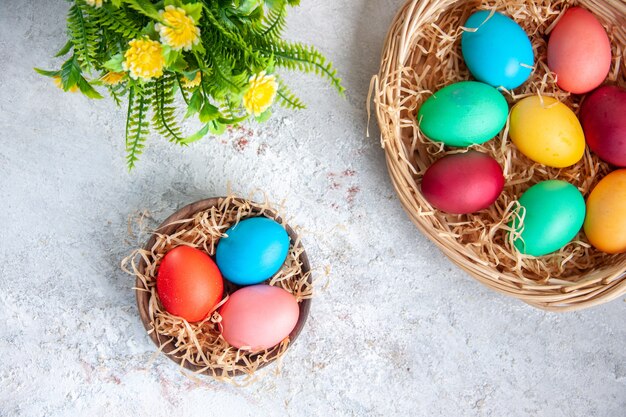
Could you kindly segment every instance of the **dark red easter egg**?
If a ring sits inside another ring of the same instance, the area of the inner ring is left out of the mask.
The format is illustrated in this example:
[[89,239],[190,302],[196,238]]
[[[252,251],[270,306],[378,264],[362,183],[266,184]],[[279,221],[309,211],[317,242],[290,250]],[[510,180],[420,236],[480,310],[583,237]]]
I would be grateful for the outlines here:
[[427,201],[436,208],[447,213],[464,214],[475,212],[490,206],[499,196],[504,186],[504,179],[502,170],[498,162],[488,155],[475,151],[470,151],[460,154],[448,155],[438,160],[429,167],[423,177],[421,187],[422,192]]
[[601,86],[586,97],[582,105],[580,113],[580,119],[584,132],[586,141],[590,148],[594,152],[604,161],[620,167],[626,167],[626,89],[616,86]]
[[223,278],[215,262],[205,253],[197,249],[186,246],[178,246],[167,253],[161,262],[158,270],[156,286],[159,298],[166,311],[172,314],[183,318],[190,322],[196,322],[204,319],[221,300],[223,293]]

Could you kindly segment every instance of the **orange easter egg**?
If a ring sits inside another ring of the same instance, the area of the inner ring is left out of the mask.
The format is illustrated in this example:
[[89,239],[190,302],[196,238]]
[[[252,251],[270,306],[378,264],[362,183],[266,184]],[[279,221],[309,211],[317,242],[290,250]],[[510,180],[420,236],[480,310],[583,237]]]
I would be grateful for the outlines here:
[[592,245],[603,252],[610,253],[621,253],[626,252],[626,169],[620,169],[609,174],[600,181],[591,192],[587,200],[587,209],[584,227],[585,234]]

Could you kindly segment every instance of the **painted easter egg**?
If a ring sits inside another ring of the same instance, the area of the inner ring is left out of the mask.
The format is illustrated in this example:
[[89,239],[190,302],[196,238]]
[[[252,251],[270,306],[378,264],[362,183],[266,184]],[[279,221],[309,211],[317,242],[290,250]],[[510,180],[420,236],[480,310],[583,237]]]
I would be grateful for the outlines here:
[[584,225],[585,234],[592,245],[603,252],[612,253],[621,253],[626,252],[626,169],[620,169],[609,174],[605,177],[594,187],[587,200],[587,214]]
[[[523,232],[514,239],[514,245],[521,253],[536,256],[542,256],[558,250],[564,246],[574,238],[582,227],[585,217],[585,202],[583,196],[576,187],[567,182],[559,180],[548,180],[536,184],[528,189],[519,199],[520,207],[517,212],[518,216],[508,225],[514,230]],[[523,215],[523,222],[518,220]]]
[[503,87],[509,90],[516,88],[525,82],[530,76],[534,62],[534,55],[531,43],[525,31],[514,21],[501,13],[482,10],[472,14],[465,23],[461,41],[463,58],[469,70],[476,79],[495,87]]
[[223,281],[221,273],[212,259],[205,253],[197,249],[186,246],[179,246],[166,253],[159,266],[156,283],[158,297],[166,311],[172,314],[183,318],[190,322],[202,321],[222,299],[223,291]]
[[464,147],[474,144],[481,144],[496,136],[506,123],[508,112],[508,105],[505,99],[499,91],[489,85],[473,81],[464,81],[449,85],[438,91],[426,100],[420,108],[417,117],[419,126],[424,135],[434,141],[438,141],[450,146]]
[[270,348],[278,344],[290,334],[297,324],[299,316],[299,307],[297,301],[293,295],[282,288],[261,284],[242,288],[233,293],[219,310],[222,319],[220,325],[222,335],[227,342],[234,347],[252,351],[256,351]]
[[580,7],[572,7],[565,12],[552,31],[548,42],[547,53],[547,60],[550,70],[556,74],[558,87],[576,94],[580,94],[588,92],[599,86],[607,77],[611,64],[611,47],[609,39],[604,28],[592,13]]
[[289,237],[283,226],[271,219],[264,217],[253,217],[241,221],[227,230],[226,235],[219,240],[216,251],[216,261],[224,277],[228,280],[239,285],[250,285],[262,282],[273,276],[282,266],[287,256],[289,248]]
[[584,131],[586,141],[590,148],[594,152],[603,160],[619,167],[626,167],[626,89],[615,86],[601,86],[586,97],[581,107],[580,116],[580,121]]
[[522,153],[532,160],[547,166],[560,168],[572,165],[581,159],[585,150],[585,139],[582,127],[574,112],[562,103],[551,97],[530,96],[519,101],[511,110],[509,135],[512,141]]
[[424,196],[432,206],[447,213],[462,214],[471,213],[488,207],[499,197],[504,185],[504,179],[501,167],[493,158],[486,154],[475,151],[469,151],[465,153],[448,155],[438,160],[429,167],[422,178],[421,189]]

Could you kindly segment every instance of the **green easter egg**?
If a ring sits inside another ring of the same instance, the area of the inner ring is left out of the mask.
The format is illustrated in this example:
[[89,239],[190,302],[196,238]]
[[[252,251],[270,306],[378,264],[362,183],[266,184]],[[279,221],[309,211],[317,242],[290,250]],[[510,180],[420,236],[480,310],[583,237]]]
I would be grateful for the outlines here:
[[483,83],[472,81],[463,81],[445,87],[434,94],[426,100],[418,111],[417,120],[420,128],[424,135],[433,141],[442,142],[447,145],[457,147],[464,147],[474,144],[481,144],[496,136],[505,125],[508,115],[508,105],[502,94],[495,88]]
[[[584,222],[586,210],[584,198],[577,188],[568,182],[557,180],[549,180],[538,183],[526,190],[519,200],[520,207],[518,214],[524,214],[523,225],[523,230],[521,234],[514,242],[515,247],[523,254],[538,256],[542,256],[558,250],[564,246],[574,238],[580,230]],[[520,231],[522,225],[516,217],[509,225],[513,230]]]

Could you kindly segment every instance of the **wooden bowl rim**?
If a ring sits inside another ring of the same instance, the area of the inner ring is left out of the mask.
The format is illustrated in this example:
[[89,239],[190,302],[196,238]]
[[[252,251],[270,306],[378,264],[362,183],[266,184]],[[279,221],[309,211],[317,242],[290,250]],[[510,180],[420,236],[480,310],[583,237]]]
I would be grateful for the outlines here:
[[[182,359],[170,354],[175,348],[171,343],[161,345],[161,338],[169,338],[154,331],[151,322],[149,312],[149,305],[150,293],[142,289],[144,286],[142,280],[137,276],[135,286],[136,301],[142,323],[154,344],[171,360],[191,371],[196,372],[204,369],[188,362],[182,363]],[[164,220],[156,230],[163,234],[168,234],[185,224],[170,224],[179,220],[189,218],[198,212],[207,210],[220,204],[227,197],[212,197],[188,204],[176,211]],[[301,332],[308,318],[312,300],[308,298],[298,303],[300,312],[296,325],[289,336],[290,341],[286,349],[290,348]],[[298,240],[298,234],[285,222],[284,226],[290,238],[290,244],[298,243],[302,249],[299,259],[302,265],[302,273],[310,273],[310,264],[302,242]],[[262,215],[283,224],[282,219],[274,210],[265,210]],[[152,233],[143,249],[150,251],[157,239],[156,233]],[[147,265],[142,257],[138,265],[139,272],[143,274]],[[261,206],[256,202],[242,198],[233,198],[237,201],[248,203],[254,206]],[[261,363],[257,369],[263,368],[276,360],[276,354],[269,361]],[[237,289],[242,287],[233,284],[224,279],[225,287]],[[245,375],[242,371],[236,370],[228,374],[232,376]],[[213,375],[209,370],[203,370],[200,374]],[[312,276],[309,275],[308,283],[312,283]],[[221,371],[217,371],[218,376]],[[270,279],[263,282],[268,282]]]

